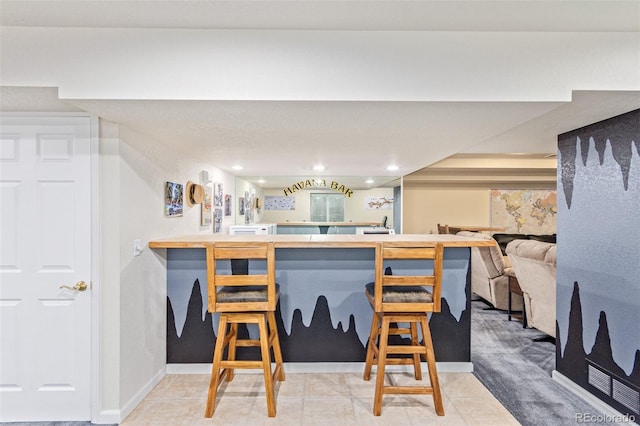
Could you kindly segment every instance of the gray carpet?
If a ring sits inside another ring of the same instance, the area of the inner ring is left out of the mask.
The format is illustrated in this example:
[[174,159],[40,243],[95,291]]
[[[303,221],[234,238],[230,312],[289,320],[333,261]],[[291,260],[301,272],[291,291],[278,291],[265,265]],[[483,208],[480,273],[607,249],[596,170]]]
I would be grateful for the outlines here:
[[[555,367],[555,344],[548,342],[533,342],[532,338],[542,337],[542,333],[534,329],[522,329],[522,323],[516,320],[508,321],[506,312],[495,310],[486,310],[487,305],[481,301],[472,301],[472,312],[471,358],[474,365],[474,374],[523,426],[551,426],[576,424],[577,413],[602,414],[591,405],[551,379],[551,373]],[[614,423],[597,423],[601,425],[614,425]]]

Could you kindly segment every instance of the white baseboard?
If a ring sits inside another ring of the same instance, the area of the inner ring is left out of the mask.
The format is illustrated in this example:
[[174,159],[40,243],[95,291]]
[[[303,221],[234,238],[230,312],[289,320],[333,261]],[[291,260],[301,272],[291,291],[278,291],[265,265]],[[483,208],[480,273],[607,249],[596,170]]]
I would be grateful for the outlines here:
[[472,362],[446,362],[438,363],[437,361],[436,365],[439,373],[473,373],[474,369]]
[[98,415],[98,418],[92,418],[91,421],[92,424],[118,424],[121,422],[120,415],[121,412],[118,410],[101,410]]
[[[333,362],[291,363],[287,362],[284,365],[286,373],[362,373],[364,366],[364,362]],[[211,364],[205,363],[203,364],[167,364],[166,371],[167,374],[211,374]],[[443,362],[437,364],[437,370],[441,373],[469,373],[473,372],[473,364],[470,362]],[[411,366],[388,366],[386,371],[411,371]],[[249,373],[261,373],[257,370],[237,370],[238,374]],[[426,363],[422,363],[423,369],[427,369]]]
[[118,421],[111,423],[120,423],[135,409],[162,379],[167,373],[166,366],[156,373],[134,396],[123,406],[119,412],[119,417]]
[[[613,408],[583,388],[561,373],[553,369],[552,374],[552,379],[556,382],[564,387],[593,406],[597,410],[606,416],[610,418],[611,422],[616,423],[616,419],[624,419],[626,416]],[[593,413],[584,413],[588,415]],[[616,424],[622,424],[621,422]]]
[[[188,364],[166,364],[166,372],[169,376],[169,374],[211,374],[212,364],[208,363],[192,363]],[[246,370],[235,370],[234,374],[241,374],[246,372]]]

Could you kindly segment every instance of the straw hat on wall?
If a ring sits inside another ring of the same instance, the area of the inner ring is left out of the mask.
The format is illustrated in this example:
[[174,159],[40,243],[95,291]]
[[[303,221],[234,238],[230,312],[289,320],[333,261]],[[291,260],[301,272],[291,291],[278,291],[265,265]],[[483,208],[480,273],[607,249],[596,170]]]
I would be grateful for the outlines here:
[[191,206],[198,204],[202,204],[205,199],[205,192],[203,186],[192,182],[193,181],[188,181],[186,185],[186,195],[187,203]]

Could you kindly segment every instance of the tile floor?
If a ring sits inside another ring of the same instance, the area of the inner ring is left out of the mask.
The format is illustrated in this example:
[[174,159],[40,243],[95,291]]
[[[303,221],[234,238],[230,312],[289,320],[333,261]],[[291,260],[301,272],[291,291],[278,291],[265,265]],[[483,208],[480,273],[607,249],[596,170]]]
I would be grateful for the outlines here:
[[[383,398],[383,408],[381,417],[374,417],[372,413],[375,376],[368,382],[362,380],[361,374],[347,373],[313,374],[309,373],[287,374],[285,381],[278,384],[276,390],[277,415],[274,419],[267,416],[262,374],[237,374],[232,382],[223,384],[218,395],[218,402],[213,418],[205,419],[204,412],[210,375],[196,374],[181,374],[167,375],[123,422],[122,426],[151,425],[309,425],[371,425],[375,424],[394,425],[519,425],[516,420],[471,373],[439,373],[445,408],[445,417],[439,417],[435,414],[432,397],[428,395],[388,395]],[[388,375],[389,379],[398,384],[415,381],[410,373],[395,372]]]

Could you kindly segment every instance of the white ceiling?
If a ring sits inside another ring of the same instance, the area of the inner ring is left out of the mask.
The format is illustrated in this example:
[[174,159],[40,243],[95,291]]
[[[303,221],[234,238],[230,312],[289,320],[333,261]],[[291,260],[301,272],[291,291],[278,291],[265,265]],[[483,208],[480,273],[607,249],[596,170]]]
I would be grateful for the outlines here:
[[[354,188],[365,187],[364,178],[375,178],[376,186],[408,174],[456,153],[555,153],[558,134],[640,107],[640,91],[574,91],[572,100],[552,101],[422,101],[386,100],[382,101],[302,100],[238,100],[64,99],[67,104],[131,128],[164,143],[178,144],[185,153],[206,158],[212,165],[250,179],[265,177],[276,188],[304,176],[339,176]],[[601,32],[640,31],[640,1],[485,1],[208,1],[204,0],[156,1],[0,1],[0,24],[5,27],[199,28],[232,29],[412,31],[527,31],[550,32],[582,31]],[[5,110],[21,109],[20,92],[4,90],[1,107]],[[315,163],[326,163],[327,171],[320,173],[311,170]],[[393,162],[401,168],[396,172],[386,172],[385,167]],[[230,170],[234,164],[242,164],[243,171]]]
[[0,0],[1,11],[0,24],[8,26],[71,27],[259,29],[261,29],[447,31],[635,31],[640,29],[638,0],[412,0],[408,1],[388,0],[369,1],[365,0],[295,0],[283,1],[261,0],[78,0]]

